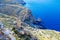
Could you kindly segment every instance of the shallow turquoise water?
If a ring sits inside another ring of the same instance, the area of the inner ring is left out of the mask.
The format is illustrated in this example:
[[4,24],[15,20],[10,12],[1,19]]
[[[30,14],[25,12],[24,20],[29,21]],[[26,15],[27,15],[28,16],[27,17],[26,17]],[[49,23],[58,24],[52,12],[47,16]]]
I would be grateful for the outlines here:
[[44,25],[49,29],[57,30],[60,31],[60,0],[25,0],[26,4],[27,2],[26,7],[27,7],[32,10],[32,14],[33,14],[35,18],[41,18],[42,20],[43,23],[44,21]]

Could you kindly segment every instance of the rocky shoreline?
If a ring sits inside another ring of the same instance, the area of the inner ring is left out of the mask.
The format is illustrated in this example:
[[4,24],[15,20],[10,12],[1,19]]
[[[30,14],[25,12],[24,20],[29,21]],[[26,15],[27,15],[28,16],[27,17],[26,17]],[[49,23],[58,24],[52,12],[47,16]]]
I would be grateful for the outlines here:
[[[40,19],[37,19],[37,20],[33,17],[31,10],[28,9],[29,9],[24,7],[23,4],[26,4],[23,2],[23,0],[19,1],[19,0],[6,0],[4,1],[4,0],[2,0],[0,1],[0,20],[1,22],[0,22],[0,34],[1,35],[0,38],[1,40],[3,40],[3,38],[6,38],[4,40],[60,40],[60,32],[54,31],[54,30],[47,30],[47,28],[43,26],[42,24],[39,24],[39,23],[41,23],[41,20]],[[22,1],[22,4],[21,4]],[[19,5],[18,4],[19,4]],[[39,25],[38,24],[39,24]],[[6,39],[7,38],[7,39]]]

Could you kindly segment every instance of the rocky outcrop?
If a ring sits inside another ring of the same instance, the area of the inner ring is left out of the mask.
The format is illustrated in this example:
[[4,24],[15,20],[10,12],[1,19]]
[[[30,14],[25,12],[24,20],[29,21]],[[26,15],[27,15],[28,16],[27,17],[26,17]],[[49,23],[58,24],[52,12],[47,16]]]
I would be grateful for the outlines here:
[[0,4],[10,4],[21,5],[22,4],[23,5],[27,4],[22,0],[0,0]]
[[[16,3],[22,4],[18,2],[20,1],[21,2],[25,2],[22,0],[1,0],[0,3],[1,3],[0,6],[0,13],[6,14],[10,16],[13,16],[18,17],[24,20],[26,18],[31,17],[28,19],[32,19],[32,15],[30,10],[26,8],[21,5],[17,5],[13,3],[15,2]],[[11,4],[12,1],[13,4]],[[24,18],[23,19],[23,17],[24,17]]]
[[[0,0],[0,21],[1,19],[0,26],[0,40],[4,40],[2,39],[5,38],[5,39],[5,40],[7,40],[6,37],[7,39],[7,37],[4,36],[8,36],[8,37],[9,40],[10,37],[10,40],[14,40],[12,39],[16,40],[14,39],[19,40],[60,40],[60,32],[54,31],[55,30],[50,30],[46,29],[46,27],[41,24],[41,20],[40,19],[36,20],[31,13],[31,10],[28,9],[22,6],[24,3],[25,2],[21,2],[24,0]],[[20,4],[21,4],[21,5],[20,6]],[[38,28],[39,28],[39,29],[38,30]],[[14,33],[11,33],[12,32]]]
[[[21,4],[21,2],[25,2],[23,0],[2,0],[0,1],[1,4],[0,4],[0,13],[6,14],[6,15],[13,16],[21,20],[22,22],[24,22],[34,27],[35,28],[37,27],[37,28],[43,28],[46,29],[45,27],[42,27],[41,25],[35,25],[35,24],[33,24],[35,22],[36,23],[35,21],[36,21],[31,13],[31,10],[28,9],[28,8],[23,7],[22,5],[18,5],[18,4]],[[13,3],[12,5],[11,3]],[[17,3],[17,5],[15,3]],[[19,1],[21,1],[19,2]],[[35,26],[37,26],[35,27]],[[40,22],[39,22],[40,23]],[[32,25],[31,24],[32,24]]]

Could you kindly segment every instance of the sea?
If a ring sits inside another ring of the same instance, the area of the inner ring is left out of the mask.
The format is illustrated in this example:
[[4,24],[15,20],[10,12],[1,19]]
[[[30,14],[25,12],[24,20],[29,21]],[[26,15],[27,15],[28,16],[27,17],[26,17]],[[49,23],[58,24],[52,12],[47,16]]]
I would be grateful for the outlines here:
[[32,14],[37,20],[37,18],[41,18],[42,22],[43,22],[44,26],[46,26],[47,29],[53,30],[60,31],[60,0],[24,0],[26,3],[25,7],[29,8],[32,12]]

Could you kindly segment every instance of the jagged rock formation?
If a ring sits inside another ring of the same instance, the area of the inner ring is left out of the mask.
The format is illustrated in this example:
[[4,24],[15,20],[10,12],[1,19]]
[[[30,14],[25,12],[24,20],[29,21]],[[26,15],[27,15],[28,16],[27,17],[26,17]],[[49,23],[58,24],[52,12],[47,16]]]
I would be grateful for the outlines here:
[[[23,3],[23,0],[2,0],[0,1],[0,13],[2,13],[10,16],[13,16],[21,20],[22,22],[25,22],[33,27],[35,27],[35,28],[42,28],[42,29],[46,29],[47,28],[40,25],[36,25],[32,23],[36,21],[31,13],[31,10],[28,9],[24,7],[22,5],[18,5],[18,4],[22,4]],[[15,3],[19,3],[16,5]],[[11,3],[13,3],[12,5]],[[19,1],[21,1],[19,2]],[[22,3],[21,2],[22,2]],[[32,24],[32,25],[31,24]]]
[[[22,6],[24,4],[24,2],[22,2],[23,0],[2,0],[0,1],[0,20],[2,21],[0,22],[0,35],[3,36],[1,39],[2,40],[3,37],[5,38],[4,35],[1,32],[3,32],[4,34],[9,34],[7,36],[9,36],[9,38],[11,38],[11,40],[13,40],[12,38],[16,39],[16,40],[60,40],[60,32],[58,32],[53,30],[47,30],[46,28],[44,28],[44,26],[40,24],[41,22],[40,19],[36,20],[34,19],[33,15],[31,14],[31,10],[28,9]],[[8,30],[11,30],[11,32],[13,31],[14,33],[12,35],[10,35],[11,33],[9,31],[6,30],[8,28]],[[8,33],[5,33],[7,31]],[[35,27],[34,29],[33,27]],[[1,23],[1,22],[3,22]],[[2,23],[4,23],[2,24]],[[38,28],[40,28],[38,29]],[[14,35],[12,36],[12,35]],[[15,36],[13,37],[13,36]],[[39,25],[38,24],[39,24]],[[14,37],[15,37],[15,38]],[[7,40],[7,39],[6,40]]]

